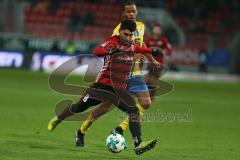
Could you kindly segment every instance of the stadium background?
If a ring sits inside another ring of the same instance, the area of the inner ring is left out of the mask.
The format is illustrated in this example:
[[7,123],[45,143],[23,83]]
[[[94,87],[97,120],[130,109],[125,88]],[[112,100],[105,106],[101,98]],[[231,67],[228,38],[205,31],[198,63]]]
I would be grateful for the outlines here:
[[[84,150],[77,150],[74,146],[73,134],[79,123],[66,123],[61,126],[52,134],[47,133],[46,125],[53,113],[54,105],[63,98],[70,98],[77,101],[78,96],[60,94],[55,92],[48,87],[48,74],[61,64],[73,56],[81,54],[86,55],[75,63],[94,65],[92,72],[96,71],[102,64],[90,57],[92,49],[104,39],[110,36],[114,27],[119,23],[121,16],[120,0],[31,0],[27,1],[9,0],[0,0],[0,106],[0,125],[1,129],[0,138],[0,159],[71,159],[75,158],[90,159],[209,159],[236,159],[240,157],[239,135],[240,128],[238,124],[240,111],[239,93],[240,89],[239,81],[240,67],[240,21],[239,0],[186,1],[180,0],[152,0],[146,1],[136,0],[138,8],[138,19],[144,22],[147,28],[145,36],[151,36],[151,26],[157,23],[162,25],[165,33],[173,47],[173,53],[172,60],[175,65],[175,69],[170,70],[163,78],[172,83],[175,88],[170,94],[158,97],[146,116],[143,125],[143,131],[144,137],[156,137],[160,141],[156,149],[139,157],[133,155],[129,132],[125,136],[129,145],[129,150],[117,155],[110,154],[104,147],[104,140],[109,133],[110,129],[120,122],[123,115],[116,109],[111,113],[99,120],[92,128],[86,138],[87,146]],[[207,62],[208,72],[199,73],[199,53],[203,49],[207,54]],[[71,76],[65,81],[76,85],[81,84],[80,76],[87,69],[83,67],[76,72],[77,76]],[[181,115],[187,115],[187,119],[181,119]]]

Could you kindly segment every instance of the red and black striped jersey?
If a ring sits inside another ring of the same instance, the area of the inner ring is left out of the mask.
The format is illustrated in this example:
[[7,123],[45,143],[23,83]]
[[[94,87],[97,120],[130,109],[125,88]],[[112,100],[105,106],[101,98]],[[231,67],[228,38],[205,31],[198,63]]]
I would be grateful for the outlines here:
[[[171,45],[170,45],[167,37],[163,36],[161,38],[157,39],[156,39],[152,37],[148,37],[145,39],[145,43],[147,47],[159,47],[162,51],[164,55],[171,56],[172,54],[172,49]],[[163,55],[159,54],[161,55],[158,55],[154,56],[155,60],[156,60],[160,63],[164,63],[164,59]]]
[[[145,48],[138,46],[133,43],[123,43],[119,37],[120,36],[113,36],[108,39],[101,44],[103,45],[98,46],[95,50],[93,54],[97,56],[105,56],[104,59],[104,63],[96,81],[98,83],[102,83],[106,85],[110,86],[114,88],[123,89],[127,86],[126,82],[130,73],[132,65],[135,61],[134,56],[135,53],[151,53],[153,49],[149,48]],[[120,51],[113,52],[115,51],[113,50],[119,49],[120,47]]]

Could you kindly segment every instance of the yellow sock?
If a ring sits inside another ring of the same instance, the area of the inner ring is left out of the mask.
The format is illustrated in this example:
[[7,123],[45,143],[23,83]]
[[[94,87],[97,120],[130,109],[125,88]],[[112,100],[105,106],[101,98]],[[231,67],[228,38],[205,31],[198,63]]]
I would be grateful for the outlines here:
[[119,126],[121,127],[124,132],[128,127],[129,125],[129,117],[127,116],[120,124]]
[[146,110],[147,109],[144,109],[138,102],[137,104],[137,108],[138,108],[140,112],[140,116],[143,116],[145,114]]
[[[127,116],[120,124],[119,126],[121,127],[124,132],[128,127],[129,125],[129,117]],[[140,112],[140,116],[143,116],[146,111],[146,109],[145,109],[138,103],[137,102],[137,106]]]
[[80,129],[83,134],[85,134],[88,130],[92,124],[94,120],[91,113],[90,113],[88,117],[83,123],[84,124],[82,124]]

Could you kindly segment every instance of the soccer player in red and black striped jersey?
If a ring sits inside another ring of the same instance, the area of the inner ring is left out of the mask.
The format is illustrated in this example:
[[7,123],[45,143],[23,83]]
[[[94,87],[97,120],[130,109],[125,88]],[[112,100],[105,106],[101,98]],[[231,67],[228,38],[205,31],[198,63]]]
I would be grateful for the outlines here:
[[[146,79],[146,83],[147,83],[149,87],[156,86],[156,84],[161,75],[162,75],[164,71],[163,67],[164,69],[163,63],[164,65],[164,57],[165,59],[167,55],[168,56],[170,57],[172,54],[172,47],[169,42],[167,37],[163,36],[162,33],[162,28],[160,25],[156,24],[155,24],[152,29],[152,36],[145,39],[145,43],[147,47],[157,47],[161,49],[162,54],[155,55],[153,56],[155,60],[159,62],[161,65],[162,66],[157,69],[155,67],[151,65],[148,66],[148,69],[149,73]],[[155,96],[156,90],[152,89],[149,91],[152,101]]]
[[172,47],[169,42],[167,37],[162,35],[162,27],[160,25],[156,24],[155,24],[152,29],[152,36],[145,39],[145,43],[147,47],[156,47],[160,48],[163,53],[163,54],[156,55],[154,56],[155,60],[156,60],[161,64],[165,63],[164,62],[164,55],[167,56],[171,56],[172,54]]
[[121,110],[125,112],[129,115],[129,127],[134,141],[135,149],[135,154],[141,154],[149,150],[154,147],[157,141],[155,140],[146,141],[142,141],[141,136],[141,129],[139,117],[139,111],[137,107],[134,99],[130,93],[126,90],[127,84],[127,80],[131,70],[132,65],[135,59],[134,58],[135,53],[150,54],[148,53],[157,54],[161,52],[158,49],[146,48],[135,45],[132,41],[133,32],[136,30],[136,23],[130,20],[124,20],[121,24],[119,31],[119,36],[115,36],[111,37],[104,42],[101,46],[98,46],[94,52],[94,55],[99,56],[104,56],[104,64],[100,73],[95,83],[89,87],[77,103],[71,105],[66,109],[59,115],[54,118],[49,122],[48,129],[50,131],[54,129],[57,125],[65,119],[77,113],[83,112],[90,107],[97,105],[104,101],[109,101],[117,106]]

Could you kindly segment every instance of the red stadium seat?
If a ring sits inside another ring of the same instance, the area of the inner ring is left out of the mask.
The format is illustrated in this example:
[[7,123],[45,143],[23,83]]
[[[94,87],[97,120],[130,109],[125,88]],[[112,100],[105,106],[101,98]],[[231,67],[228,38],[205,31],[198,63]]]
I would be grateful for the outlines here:
[[64,9],[71,10],[75,8],[76,4],[73,2],[67,2],[66,4],[65,2]]

